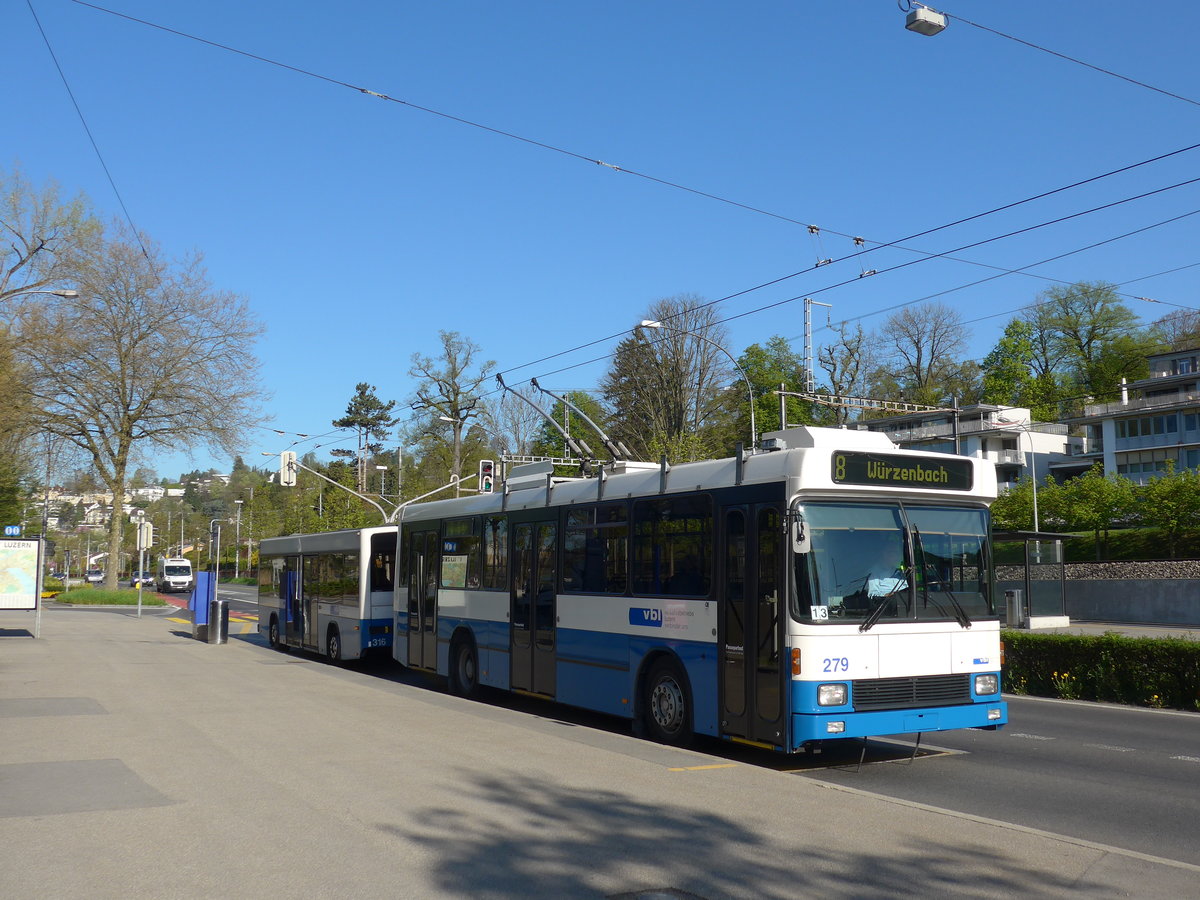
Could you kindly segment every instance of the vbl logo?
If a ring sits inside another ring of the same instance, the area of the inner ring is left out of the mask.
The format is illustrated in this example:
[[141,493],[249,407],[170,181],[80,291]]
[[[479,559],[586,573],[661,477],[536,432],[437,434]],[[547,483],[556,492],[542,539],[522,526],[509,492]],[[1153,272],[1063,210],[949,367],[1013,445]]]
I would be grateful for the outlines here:
[[648,627],[662,627],[663,621],[663,614],[661,610],[649,608],[630,608],[629,613],[629,624],[634,625]]

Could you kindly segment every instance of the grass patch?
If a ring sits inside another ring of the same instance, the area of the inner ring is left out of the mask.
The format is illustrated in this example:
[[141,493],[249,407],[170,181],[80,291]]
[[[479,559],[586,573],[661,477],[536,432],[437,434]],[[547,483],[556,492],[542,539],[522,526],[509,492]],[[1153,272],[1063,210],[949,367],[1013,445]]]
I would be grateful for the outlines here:
[[[56,598],[57,602],[75,605],[135,606],[139,603],[137,590],[110,590],[89,587],[74,589],[58,594]],[[142,599],[142,606],[166,606],[166,602],[151,592],[143,592]]]

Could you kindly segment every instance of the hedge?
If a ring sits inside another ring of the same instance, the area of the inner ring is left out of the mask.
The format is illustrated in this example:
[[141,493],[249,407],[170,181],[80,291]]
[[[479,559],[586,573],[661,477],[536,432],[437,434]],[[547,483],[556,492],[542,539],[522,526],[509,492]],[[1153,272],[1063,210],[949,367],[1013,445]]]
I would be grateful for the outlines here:
[[1200,711],[1200,642],[1183,638],[1133,638],[1111,633],[1099,635],[1037,634],[1020,631],[1004,631],[1004,689],[1009,693],[1119,703],[1152,707]]

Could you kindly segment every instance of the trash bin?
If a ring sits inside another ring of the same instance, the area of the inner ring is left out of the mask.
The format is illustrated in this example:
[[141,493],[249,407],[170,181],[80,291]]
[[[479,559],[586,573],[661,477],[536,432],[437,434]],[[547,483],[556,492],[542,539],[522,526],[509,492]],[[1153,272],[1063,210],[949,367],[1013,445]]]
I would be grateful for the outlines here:
[[228,600],[215,598],[210,601],[208,623],[207,642],[211,644],[223,644],[227,642],[228,636],[229,617]]
[[1028,621],[1023,600],[1023,590],[1019,589],[1004,590],[1006,609],[1006,625],[1010,628],[1028,628]]

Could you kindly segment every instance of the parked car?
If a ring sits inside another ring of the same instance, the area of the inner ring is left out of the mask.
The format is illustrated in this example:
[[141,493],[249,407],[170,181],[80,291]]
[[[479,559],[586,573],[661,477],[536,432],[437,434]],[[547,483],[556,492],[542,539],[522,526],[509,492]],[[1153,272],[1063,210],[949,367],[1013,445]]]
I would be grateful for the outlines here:
[[137,587],[139,583],[143,585],[148,585],[153,587],[155,581],[154,574],[148,571],[136,571],[131,574],[129,584],[131,588]]
[[97,568],[86,570],[84,578],[85,583],[92,584],[99,584],[103,582],[105,577],[104,570]]

